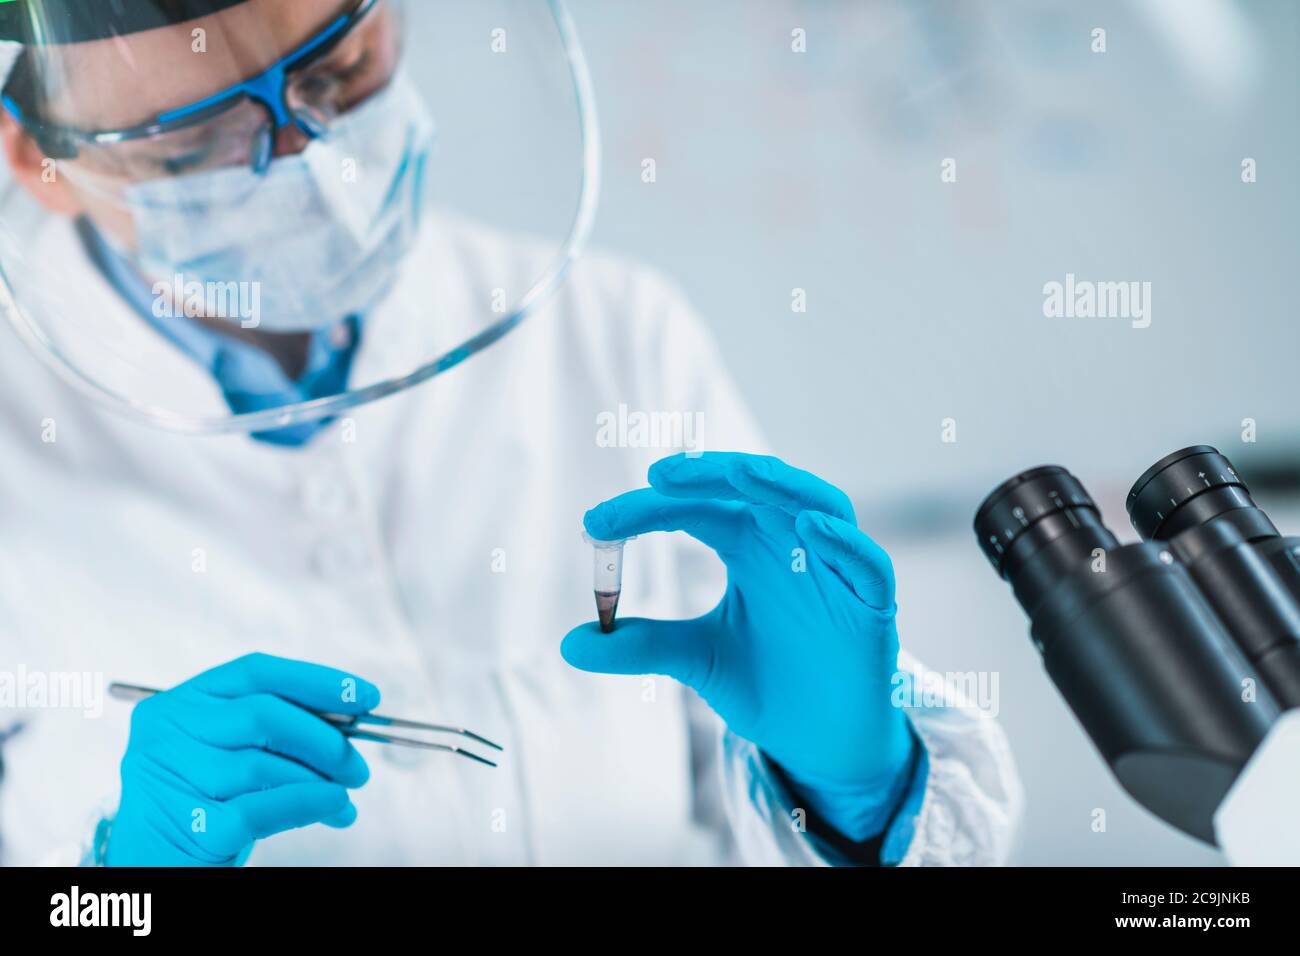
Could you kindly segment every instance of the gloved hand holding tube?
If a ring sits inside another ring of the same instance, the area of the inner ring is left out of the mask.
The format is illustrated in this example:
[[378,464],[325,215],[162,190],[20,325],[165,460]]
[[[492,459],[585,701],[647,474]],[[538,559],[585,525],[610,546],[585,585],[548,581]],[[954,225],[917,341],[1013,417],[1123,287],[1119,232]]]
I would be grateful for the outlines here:
[[889,556],[856,527],[852,505],[844,493],[817,477],[774,458],[734,453],[704,453],[701,457],[670,456],[650,467],[648,488],[632,491],[595,506],[583,519],[589,536],[606,542],[652,531],[684,531],[714,549],[727,567],[729,582],[721,602],[705,616],[684,622],[625,618],[607,635],[593,622],[567,634],[560,649],[567,662],[583,670],[615,674],[657,673],[673,677],[697,691],[734,733],[756,744],[778,766],[816,813],[848,839],[861,842],[883,832],[907,792],[920,745],[904,712],[891,701],[899,648],[895,624],[894,576]]
[[256,839],[319,822],[336,828],[349,827],[357,815],[347,790],[362,786],[370,775],[365,761],[346,736],[310,710],[361,715],[378,705],[380,694],[375,685],[333,668],[254,653],[218,666],[170,690],[139,702],[132,713],[130,740],[121,766],[122,798],[111,827],[103,861],[110,865],[229,865],[243,862]]

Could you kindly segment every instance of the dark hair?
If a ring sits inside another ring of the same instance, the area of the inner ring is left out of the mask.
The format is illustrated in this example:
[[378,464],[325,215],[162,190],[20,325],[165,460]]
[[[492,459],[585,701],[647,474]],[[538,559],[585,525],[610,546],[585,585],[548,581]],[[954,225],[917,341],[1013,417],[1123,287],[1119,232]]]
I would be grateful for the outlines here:
[[4,107],[39,145],[46,156],[55,159],[70,159],[77,155],[77,145],[68,141],[67,134],[59,127],[50,125],[45,116],[50,91],[48,85],[41,81],[39,68],[32,48],[24,48],[18,56],[0,93],[4,100]]
[[0,5],[0,40],[16,41],[27,46],[76,43],[135,33],[197,19],[242,3],[247,0],[12,0]]

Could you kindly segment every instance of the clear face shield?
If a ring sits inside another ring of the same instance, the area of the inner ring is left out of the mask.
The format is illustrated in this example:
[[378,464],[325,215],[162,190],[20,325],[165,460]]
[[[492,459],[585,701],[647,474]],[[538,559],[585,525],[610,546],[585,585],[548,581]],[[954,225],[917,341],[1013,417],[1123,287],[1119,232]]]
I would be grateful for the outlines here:
[[591,227],[598,187],[599,145],[590,81],[573,24],[561,0],[188,0],[120,6],[67,0],[18,0],[22,45],[3,91],[11,168],[0,174],[0,309],[36,354],[77,387],[122,413],[169,429],[197,433],[262,432],[327,418],[433,378],[503,337],[558,288]]

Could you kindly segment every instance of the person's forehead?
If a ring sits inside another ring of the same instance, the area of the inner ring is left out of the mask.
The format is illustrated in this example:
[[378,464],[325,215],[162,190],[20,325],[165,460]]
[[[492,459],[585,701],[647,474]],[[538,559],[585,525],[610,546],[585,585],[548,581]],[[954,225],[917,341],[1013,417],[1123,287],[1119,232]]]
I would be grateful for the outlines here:
[[46,63],[55,93],[52,112],[105,128],[140,122],[160,112],[195,102],[262,70],[312,37],[338,16],[356,6],[356,0],[249,0],[220,12],[172,26],[50,49]]

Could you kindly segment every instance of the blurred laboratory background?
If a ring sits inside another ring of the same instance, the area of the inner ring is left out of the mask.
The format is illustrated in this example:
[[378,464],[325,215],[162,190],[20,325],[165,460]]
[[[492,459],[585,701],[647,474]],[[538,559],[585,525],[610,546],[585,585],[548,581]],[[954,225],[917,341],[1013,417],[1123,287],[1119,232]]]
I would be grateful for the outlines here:
[[[592,69],[604,133],[604,189],[594,246],[647,262],[676,279],[710,325],[776,453],[850,490],[863,524],[896,558],[902,641],[938,671],[985,671],[998,675],[998,706],[1026,781],[1028,814],[1014,862],[1030,864],[1214,864],[1219,855],[1153,819],[1122,795],[1043,673],[1020,610],[981,558],[969,526],[980,498],[1011,473],[1048,461],[1068,466],[1089,485],[1121,539],[1133,540],[1122,505],[1129,484],[1154,460],[1188,443],[1214,443],[1233,459],[1285,532],[1299,533],[1300,413],[1293,386],[1300,343],[1297,314],[1300,3],[1272,0],[570,0]],[[1043,285],[1069,276],[1096,282],[1150,282],[1149,328],[1122,318],[1045,318]],[[451,127],[477,109],[473,96],[459,96],[438,118]],[[462,53],[467,80],[489,68],[485,46]],[[523,107],[502,124],[543,123]]]

